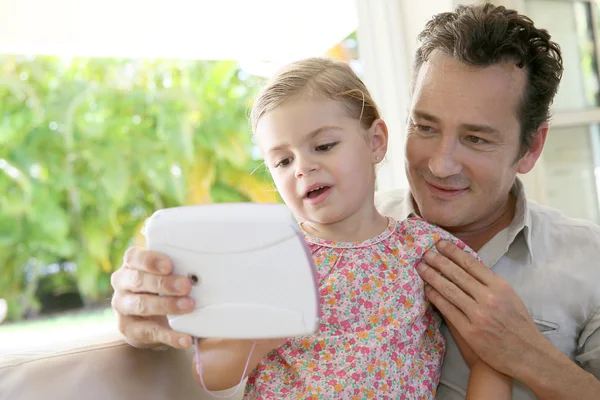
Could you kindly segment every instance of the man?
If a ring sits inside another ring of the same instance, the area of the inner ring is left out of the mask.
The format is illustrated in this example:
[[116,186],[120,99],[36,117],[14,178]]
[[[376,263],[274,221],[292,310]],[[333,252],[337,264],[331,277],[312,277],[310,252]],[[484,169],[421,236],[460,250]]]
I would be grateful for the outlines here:
[[[527,173],[533,168],[542,151],[548,131],[549,110],[563,72],[559,47],[524,15],[488,4],[459,7],[455,12],[435,16],[420,35],[421,45],[416,54],[406,148],[406,168],[411,191],[380,194],[377,201],[381,213],[402,219],[415,214],[446,229],[472,247],[490,269],[450,244],[440,242],[437,253],[428,252],[418,270],[428,285],[428,297],[455,329],[457,339],[466,344],[460,353],[452,336],[446,331],[448,345],[438,399],[464,399],[469,373],[465,358],[471,364],[478,359],[514,379],[513,399],[576,399],[597,398],[600,388],[600,270],[595,263],[600,257],[600,229],[591,223],[569,219],[556,211],[528,202],[516,173]],[[120,328],[133,346],[148,347],[162,342],[176,347],[189,347],[191,338],[169,329],[164,314],[190,311],[194,305],[185,296],[191,288],[187,280],[168,275],[172,264],[162,256],[134,247],[126,253],[123,266],[113,275],[114,307],[119,316]],[[175,296],[158,298],[156,292]]]

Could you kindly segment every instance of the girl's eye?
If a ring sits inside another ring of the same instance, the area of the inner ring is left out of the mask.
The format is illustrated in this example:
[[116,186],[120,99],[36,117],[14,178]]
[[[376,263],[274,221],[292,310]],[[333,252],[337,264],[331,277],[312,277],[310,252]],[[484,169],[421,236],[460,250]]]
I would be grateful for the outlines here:
[[275,164],[275,168],[284,167],[290,164],[291,162],[291,158],[286,158],[281,160],[276,163]]
[[319,151],[324,152],[329,150],[334,147],[337,143],[338,142],[334,142],[332,143],[324,144],[316,147],[316,150]]

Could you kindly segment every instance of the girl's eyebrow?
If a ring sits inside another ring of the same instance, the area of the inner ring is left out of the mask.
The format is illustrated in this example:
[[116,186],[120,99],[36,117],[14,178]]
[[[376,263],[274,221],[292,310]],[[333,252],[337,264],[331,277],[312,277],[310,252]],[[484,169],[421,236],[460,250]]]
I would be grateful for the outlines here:
[[[330,125],[326,125],[318,128],[310,132],[306,135],[307,139],[312,139],[319,135],[321,133],[332,130],[342,130],[342,128],[337,126]],[[285,149],[289,145],[287,144],[280,144],[278,145],[273,147],[267,151],[267,154],[281,150]]]

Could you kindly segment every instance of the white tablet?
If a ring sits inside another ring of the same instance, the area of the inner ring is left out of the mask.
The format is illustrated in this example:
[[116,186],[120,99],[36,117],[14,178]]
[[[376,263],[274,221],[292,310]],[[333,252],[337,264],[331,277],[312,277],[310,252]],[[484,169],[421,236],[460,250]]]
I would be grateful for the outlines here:
[[143,229],[148,249],[167,255],[174,263],[174,274],[188,276],[194,285],[190,295],[195,299],[196,309],[190,314],[167,316],[172,329],[201,338],[231,338],[246,339],[279,338],[316,334],[319,324],[319,303],[317,275],[312,255],[293,216],[284,204],[231,203],[180,207],[159,210],[149,218]]

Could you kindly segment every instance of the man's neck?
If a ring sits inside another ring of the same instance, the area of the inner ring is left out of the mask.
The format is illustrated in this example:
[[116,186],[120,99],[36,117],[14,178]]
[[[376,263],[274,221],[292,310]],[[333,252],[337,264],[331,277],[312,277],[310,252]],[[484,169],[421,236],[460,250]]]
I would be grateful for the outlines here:
[[478,251],[495,236],[501,231],[508,227],[512,222],[514,218],[516,210],[517,198],[511,193],[507,201],[502,207],[498,207],[498,211],[488,217],[484,220],[468,225],[457,227],[442,227],[462,241],[475,251]]

